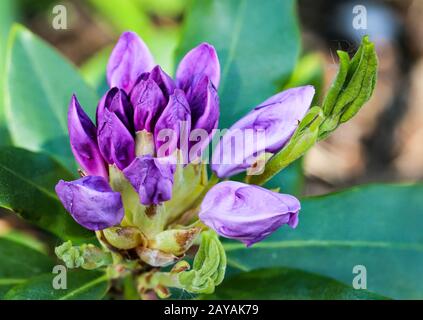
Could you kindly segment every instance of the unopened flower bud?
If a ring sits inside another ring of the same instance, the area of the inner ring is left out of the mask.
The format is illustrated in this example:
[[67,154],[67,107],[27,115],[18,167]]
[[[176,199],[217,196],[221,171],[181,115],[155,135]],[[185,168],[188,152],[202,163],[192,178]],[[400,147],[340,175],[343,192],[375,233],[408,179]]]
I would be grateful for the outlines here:
[[84,171],[91,175],[97,175],[106,178],[108,176],[105,162],[100,152],[97,142],[97,135],[96,133],[97,129],[88,116],[84,111],[78,101],[75,95],[73,95],[68,112],[68,125],[71,148],[74,155],[78,163],[80,164]]
[[298,215],[300,208],[300,202],[294,197],[290,195],[276,193],[258,186],[232,181],[225,181],[218,184],[211,188],[204,198],[200,210],[199,217],[202,222],[214,230],[220,235],[227,238],[236,239],[244,243],[249,246],[263,239],[268,236],[282,225],[287,224],[293,228],[297,227],[298,221]]
[[145,72],[149,72],[154,66],[154,60],[148,48],[142,40],[138,36],[138,35],[132,32],[124,32],[121,36],[118,42],[114,48],[109,59],[107,67],[107,78],[108,82],[111,87],[118,87],[123,89],[128,93],[129,93],[136,81],[139,75]]

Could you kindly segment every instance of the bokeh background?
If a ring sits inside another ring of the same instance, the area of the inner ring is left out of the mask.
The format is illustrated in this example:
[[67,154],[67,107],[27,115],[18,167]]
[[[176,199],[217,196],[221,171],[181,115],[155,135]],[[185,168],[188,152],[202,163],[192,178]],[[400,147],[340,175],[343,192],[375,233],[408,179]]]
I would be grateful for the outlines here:
[[[411,182],[423,179],[423,67],[423,0],[364,1],[298,0],[298,13],[302,29],[303,49],[303,62],[309,65],[313,82],[319,84],[321,92],[325,92],[337,70],[336,50],[341,49],[354,53],[362,36],[367,33],[376,44],[380,63],[378,83],[373,98],[356,116],[327,139],[314,147],[303,160],[304,172],[303,196],[327,193],[351,186],[373,182]],[[169,72],[173,70],[173,57],[184,19],[184,9],[190,0],[73,0],[63,1],[45,0],[33,1],[27,0],[7,1],[1,0],[0,5],[0,58],[4,59],[8,31],[12,22],[19,21],[54,46],[81,69],[87,81],[101,92],[105,91],[104,66],[113,45],[122,31],[130,29],[140,34],[151,49],[157,61]],[[52,8],[59,3],[67,8],[67,30],[55,30],[52,26]],[[364,5],[367,11],[367,30],[357,30],[352,27],[353,9],[357,5]],[[0,214],[0,232],[15,228],[26,228],[12,216]]]

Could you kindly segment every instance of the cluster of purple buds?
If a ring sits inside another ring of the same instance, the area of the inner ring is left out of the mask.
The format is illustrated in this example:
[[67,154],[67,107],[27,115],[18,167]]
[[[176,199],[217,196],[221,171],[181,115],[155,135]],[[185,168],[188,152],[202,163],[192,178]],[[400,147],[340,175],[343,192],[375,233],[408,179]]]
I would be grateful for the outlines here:
[[[78,223],[88,229],[99,232],[100,240],[120,249],[135,249],[143,261],[154,266],[163,266],[177,261],[195,241],[196,237],[205,229],[211,228],[221,236],[239,240],[250,246],[263,239],[284,224],[296,228],[301,204],[295,197],[271,191],[255,185],[230,181],[218,182],[218,178],[225,179],[250,169],[265,155],[272,155],[285,147],[308,111],[314,95],[314,87],[308,86],[286,90],[266,100],[233,125],[219,141],[213,153],[211,167],[216,177],[207,182],[203,163],[194,161],[202,158],[202,153],[209,146],[218,126],[219,110],[218,88],[220,79],[220,67],[215,48],[204,42],[187,53],[178,66],[174,80],[157,65],[147,47],[137,35],[126,31],[120,38],[111,55],[107,67],[107,77],[110,89],[101,99],[97,107],[95,123],[87,116],[74,94],[71,100],[68,115],[70,142],[73,153],[82,170],[82,178],[75,181],[60,181],[55,189],[64,206]],[[257,138],[261,133],[266,138],[258,144],[244,142],[234,147],[233,139],[238,133],[245,137],[248,130]],[[192,205],[180,210],[173,208],[183,203]],[[176,248],[172,241],[179,243],[182,236],[183,245]],[[185,193],[182,201],[177,201],[182,189]],[[240,161],[234,161],[238,153],[242,154]],[[184,163],[179,164],[181,153]],[[186,226],[179,227],[182,220]],[[188,179],[196,180],[193,185]]]

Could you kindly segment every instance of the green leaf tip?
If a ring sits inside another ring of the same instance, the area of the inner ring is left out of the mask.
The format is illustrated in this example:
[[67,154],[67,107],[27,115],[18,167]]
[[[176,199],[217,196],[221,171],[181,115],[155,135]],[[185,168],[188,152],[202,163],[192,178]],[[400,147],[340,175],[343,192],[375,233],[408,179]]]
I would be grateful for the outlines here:
[[343,51],[338,51],[338,55],[340,59],[340,67],[337,75],[323,102],[323,108],[325,116],[325,120],[321,126],[319,134],[319,140],[325,138],[341,124],[351,119],[371,97],[375,87],[376,82],[378,62],[374,44],[370,41],[368,36],[364,36],[359,48],[353,58],[349,59],[348,54]]

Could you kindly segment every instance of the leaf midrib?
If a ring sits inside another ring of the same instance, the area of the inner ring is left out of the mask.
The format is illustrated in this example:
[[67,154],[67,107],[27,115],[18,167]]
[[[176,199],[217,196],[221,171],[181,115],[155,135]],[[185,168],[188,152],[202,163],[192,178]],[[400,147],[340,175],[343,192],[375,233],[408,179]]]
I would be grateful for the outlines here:
[[[347,240],[290,240],[284,241],[263,242],[257,243],[249,250],[260,249],[292,248],[309,247],[362,247],[386,249],[386,248],[400,250],[408,250],[423,251],[423,244],[402,243],[398,243],[378,241],[369,241]],[[224,244],[225,251],[228,252],[246,249],[246,246],[240,243],[231,243],[229,244]]]

